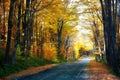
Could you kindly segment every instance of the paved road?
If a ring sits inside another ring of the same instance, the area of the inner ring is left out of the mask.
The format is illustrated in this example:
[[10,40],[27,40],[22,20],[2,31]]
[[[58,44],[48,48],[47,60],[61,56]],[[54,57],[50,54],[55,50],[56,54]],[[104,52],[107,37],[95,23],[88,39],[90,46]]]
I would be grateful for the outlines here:
[[89,57],[84,57],[83,59],[77,62],[75,62],[64,64],[59,65],[48,70],[43,71],[33,75],[21,77],[14,80],[88,80],[87,77],[87,71],[85,70],[87,65],[88,64],[90,60]]

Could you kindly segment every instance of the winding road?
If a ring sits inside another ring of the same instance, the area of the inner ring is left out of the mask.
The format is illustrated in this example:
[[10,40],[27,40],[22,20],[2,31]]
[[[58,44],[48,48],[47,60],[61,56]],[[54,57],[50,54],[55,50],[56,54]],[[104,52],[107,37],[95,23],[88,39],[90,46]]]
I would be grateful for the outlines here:
[[86,68],[90,60],[89,57],[85,56],[84,58],[83,56],[83,59],[79,61],[75,62],[73,62],[65,64],[61,64],[57,66],[47,70],[40,72],[39,73],[27,76],[20,77],[13,80],[88,80]]

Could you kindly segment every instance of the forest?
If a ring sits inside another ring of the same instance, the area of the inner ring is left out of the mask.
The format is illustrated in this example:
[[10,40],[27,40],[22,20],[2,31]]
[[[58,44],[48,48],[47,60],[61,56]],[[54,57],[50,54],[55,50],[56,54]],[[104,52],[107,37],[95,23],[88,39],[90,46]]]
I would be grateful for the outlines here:
[[32,66],[37,66],[54,63],[61,63],[78,60],[81,57],[82,53],[86,52],[95,56],[97,61],[103,60],[112,68],[114,72],[118,75],[120,74],[120,1],[118,0],[0,0],[0,76],[5,76],[22,70]]

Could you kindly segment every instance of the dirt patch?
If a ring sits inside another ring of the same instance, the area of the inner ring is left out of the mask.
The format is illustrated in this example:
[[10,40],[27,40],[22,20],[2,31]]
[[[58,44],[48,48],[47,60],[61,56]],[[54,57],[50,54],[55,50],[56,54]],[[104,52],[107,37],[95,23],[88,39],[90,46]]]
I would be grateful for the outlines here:
[[89,76],[88,74],[89,80],[120,80],[120,78],[116,76],[111,74],[108,69],[108,67],[100,63],[93,61],[91,61],[90,64],[89,69],[88,67],[89,72]]
[[43,71],[47,69],[49,69],[57,65],[58,64],[48,64],[48,65],[36,67],[33,67],[26,70],[21,71],[15,74],[12,74],[2,79],[0,79],[1,80],[7,80],[11,78],[16,78],[17,77],[29,75],[37,73],[41,71]]

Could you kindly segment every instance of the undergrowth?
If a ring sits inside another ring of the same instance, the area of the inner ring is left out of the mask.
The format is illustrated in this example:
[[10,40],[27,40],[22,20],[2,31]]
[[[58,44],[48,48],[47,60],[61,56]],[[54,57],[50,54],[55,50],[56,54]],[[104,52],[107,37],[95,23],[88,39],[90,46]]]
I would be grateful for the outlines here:
[[42,66],[46,64],[58,63],[62,63],[67,61],[64,59],[59,59],[59,61],[57,62],[47,60],[39,58],[40,57],[26,57],[28,58],[22,57],[17,57],[16,60],[15,64],[1,64],[0,67],[0,77],[2,77],[6,76],[10,74],[17,73],[18,72],[29,68],[32,67]]

